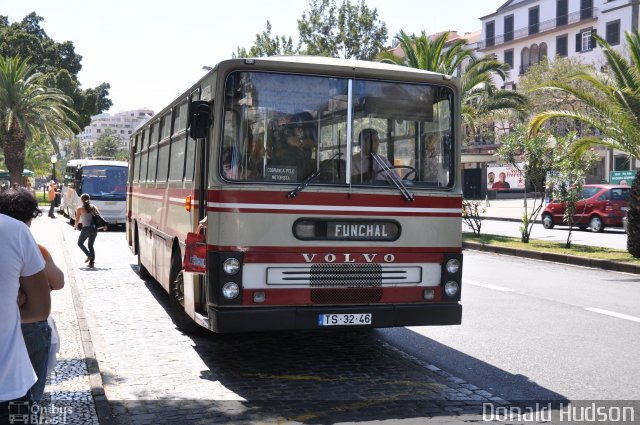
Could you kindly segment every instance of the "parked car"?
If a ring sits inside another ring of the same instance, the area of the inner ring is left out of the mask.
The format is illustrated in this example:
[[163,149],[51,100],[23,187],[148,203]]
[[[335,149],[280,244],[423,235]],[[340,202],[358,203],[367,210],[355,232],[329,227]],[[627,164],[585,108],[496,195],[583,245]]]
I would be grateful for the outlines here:
[[[623,227],[623,219],[629,206],[630,186],[598,184],[583,185],[581,200],[577,201],[574,217],[574,225],[582,230],[588,227],[594,232],[602,232],[605,227]],[[552,200],[544,209],[542,215],[542,224],[546,229],[550,229],[557,225],[567,225],[564,219],[565,204]]]

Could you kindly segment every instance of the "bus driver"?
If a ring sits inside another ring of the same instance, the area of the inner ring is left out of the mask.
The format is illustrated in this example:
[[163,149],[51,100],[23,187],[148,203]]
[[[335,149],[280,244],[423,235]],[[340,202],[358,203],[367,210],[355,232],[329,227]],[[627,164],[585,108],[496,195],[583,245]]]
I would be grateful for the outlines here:
[[[359,183],[370,183],[374,181],[386,181],[387,179],[385,170],[393,168],[387,158],[377,154],[380,142],[378,132],[371,128],[366,128],[361,131],[358,138],[361,148],[360,152],[352,156],[352,181]],[[372,154],[376,154],[376,159]]]

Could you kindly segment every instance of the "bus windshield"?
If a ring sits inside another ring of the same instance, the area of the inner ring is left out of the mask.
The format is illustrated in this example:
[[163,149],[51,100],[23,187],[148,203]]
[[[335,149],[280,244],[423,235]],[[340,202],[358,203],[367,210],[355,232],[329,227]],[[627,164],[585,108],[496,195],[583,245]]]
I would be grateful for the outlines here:
[[414,189],[449,189],[454,186],[455,164],[454,146],[453,91],[447,87],[429,84],[258,72],[233,72],[227,78],[225,87],[224,124],[219,164],[221,178],[231,182],[260,182],[274,184],[307,182],[312,185],[398,186],[397,180]]
[[83,167],[78,172],[81,173],[80,183],[78,189],[78,194],[86,193],[89,194],[92,200],[126,200],[127,167],[108,165],[92,165]]

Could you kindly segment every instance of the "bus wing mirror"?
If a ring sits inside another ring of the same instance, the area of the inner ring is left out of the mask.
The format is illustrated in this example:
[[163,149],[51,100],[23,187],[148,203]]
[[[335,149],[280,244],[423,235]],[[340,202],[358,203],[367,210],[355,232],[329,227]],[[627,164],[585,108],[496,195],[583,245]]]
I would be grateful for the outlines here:
[[197,139],[206,137],[209,128],[211,124],[211,108],[208,102],[204,101],[193,101],[191,104],[190,119],[189,134],[191,138]]

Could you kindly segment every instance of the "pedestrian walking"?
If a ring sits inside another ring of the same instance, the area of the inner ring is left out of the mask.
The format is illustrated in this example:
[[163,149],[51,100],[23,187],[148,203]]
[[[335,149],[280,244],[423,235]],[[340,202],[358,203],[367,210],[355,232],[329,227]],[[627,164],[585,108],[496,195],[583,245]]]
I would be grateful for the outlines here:
[[[90,197],[87,193],[83,193],[80,198],[83,204],[76,210],[76,217],[74,227],[76,230],[80,228],[80,235],[77,243],[80,248],[87,256],[85,263],[88,263],[88,267],[93,268],[95,263],[95,256],[94,243],[97,236],[97,230],[93,219],[94,215],[100,215],[98,208],[94,205],[90,203]],[[106,225],[101,228],[107,231],[107,226]],[[86,248],[84,245],[85,241],[88,241]]]
[[[31,233],[26,224],[0,213],[0,234],[3,240],[3,247],[0,259],[0,331],[0,423],[9,423],[9,406],[25,409],[29,413],[28,405],[30,398],[30,388],[38,380],[29,358],[20,326],[21,323],[32,323],[46,319],[50,312],[50,296],[43,258]],[[17,302],[20,288],[25,293],[24,301],[20,307]]]
[[[47,319],[31,323],[22,323],[21,328],[29,357],[38,380],[30,389],[31,399],[36,402],[40,402],[44,393],[51,343],[51,335],[52,331]],[[32,220],[42,214],[37,201],[30,191],[24,188],[10,189],[0,194],[0,214],[4,214],[22,222],[30,228]],[[53,260],[47,249],[43,245],[38,245],[45,262],[45,272],[50,290],[58,290],[64,288],[64,274]],[[18,305],[24,303],[26,297],[24,291],[19,290]]]
[[54,180],[51,180],[48,186],[48,199],[50,203],[50,207],[48,215],[49,218],[55,218],[54,212],[56,197],[57,197],[58,189],[57,185]]

